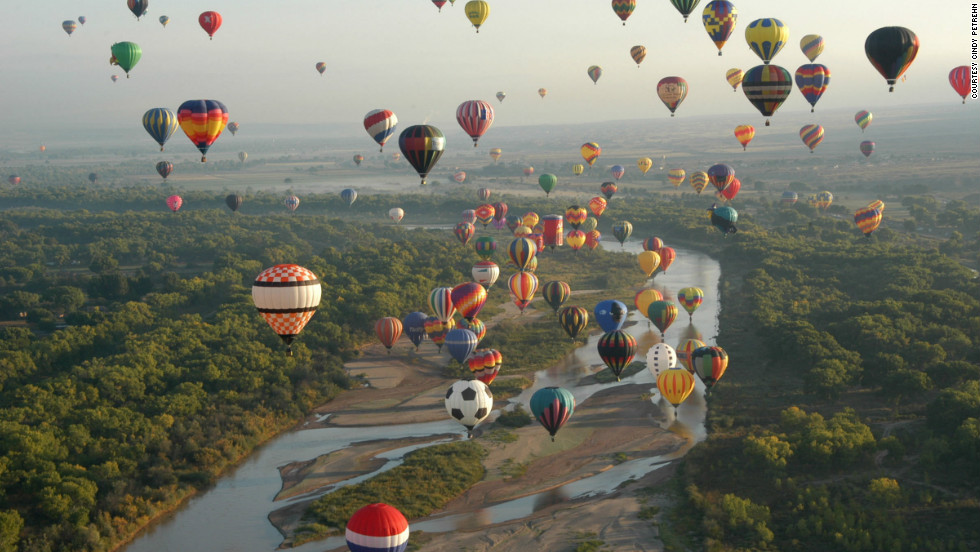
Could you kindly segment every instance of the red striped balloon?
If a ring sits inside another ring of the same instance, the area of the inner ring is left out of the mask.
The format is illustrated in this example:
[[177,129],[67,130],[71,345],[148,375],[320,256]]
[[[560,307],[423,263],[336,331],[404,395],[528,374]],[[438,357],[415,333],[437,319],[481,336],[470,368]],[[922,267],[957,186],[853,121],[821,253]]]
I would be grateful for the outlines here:
[[472,139],[476,148],[478,139],[483,136],[493,123],[494,115],[494,111],[492,107],[488,102],[480,100],[470,100],[462,103],[458,106],[456,117],[458,122],[462,128]]
[[376,322],[375,327],[376,334],[381,342],[386,348],[389,354],[392,347],[400,337],[403,331],[403,324],[398,318],[392,317],[384,317]]

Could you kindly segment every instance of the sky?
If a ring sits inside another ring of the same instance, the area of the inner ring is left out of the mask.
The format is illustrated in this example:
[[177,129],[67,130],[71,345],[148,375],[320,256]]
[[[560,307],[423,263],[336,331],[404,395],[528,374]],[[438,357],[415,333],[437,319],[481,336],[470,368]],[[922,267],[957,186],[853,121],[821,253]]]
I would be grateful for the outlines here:
[[[122,0],[48,0],[41,2],[6,2],[0,25],[0,145],[55,143],[61,130],[115,130],[142,140],[141,115],[151,107],[175,108],[187,99],[220,99],[244,129],[250,124],[311,124],[353,135],[363,132],[363,115],[376,107],[394,110],[402,127],[424,123],[440,126],[451,140],[463,135],[455,120],[455,109],[464,100],[485,99],[496,107],[495,127],[668,118],[669,112],[656,96],[656,83],[665,76],[681,76],[689,82],[689,95],[677,111],[677,118],[740,113],[757,126],[763,119],[740,91],[734,94],[723,76],[730,67],[746,69],[762,63],[746,46],[743,29],[755,18],[776,17],[790,28],[790,42],[772,61],[792,72],[808,61],[798,47],[802,35],[821,34],[827,47],[816,61],[830,67],[832,79],[816,110],[842,108],[867,109],[959,101],[946,79],[953,66],[971,64],[970,2],[959,0],[938,4],[921,0],[739,0],[737,28],[719,58],[700,21],[703,0],[686,24],[668,0],[641,0],[624,27],[607,0],[489,0],[490,16],[477,34],[464,15],[465,0],[438,9],[428,0],[150,0],[148,13],[138,22]],[[863,47],[866,36],[878,27],[896,25],[911,28],[921,40],[919,55],[893,93],[867,60]],[[144,56],[126,79],[120,68],[108,65],[111,43],[130,40],[140,45]],[[206,10],[220,11],[225,21],[211,41],[197,23],[198,14]],[[809,106],[796,89],[779,111],[809,112]],[[630,46],[646,45],[648,56],[639,69],[629,56]],[[88,18],[69,38],[61,28],[62,20]],[[600,65],[604,72],[596,85],[585,74],[590,65]],[[322,77],[313,67],[320,60],[328,66]],[[172,19],[165,29],[157,20],[162,14]],[[508,95],[501,104],[493,96],[498,90]],[[542,86],[550,91],[543,100],[536,92]]]

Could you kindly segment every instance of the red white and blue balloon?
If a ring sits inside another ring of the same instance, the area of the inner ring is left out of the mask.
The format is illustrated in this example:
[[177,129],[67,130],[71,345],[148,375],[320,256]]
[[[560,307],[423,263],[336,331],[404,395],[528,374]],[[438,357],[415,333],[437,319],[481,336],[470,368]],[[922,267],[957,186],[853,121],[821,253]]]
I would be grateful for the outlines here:
[[409,536],[409,526],[407,520],[401,512],[392,506],[382,503],[374,503],[363,507],[353,514],[347,524],[346,531],[347,544],[351,552],[403,552],[407,547]]

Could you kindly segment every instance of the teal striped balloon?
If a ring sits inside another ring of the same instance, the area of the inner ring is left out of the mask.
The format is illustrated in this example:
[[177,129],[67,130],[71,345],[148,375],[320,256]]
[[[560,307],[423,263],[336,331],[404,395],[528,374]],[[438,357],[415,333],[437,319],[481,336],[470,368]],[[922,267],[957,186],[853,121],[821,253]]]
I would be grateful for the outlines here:
[[178,127],[178,119],[176,114],[167,108],[152,108],[145,113],[143,117],[143,126],[150,135],[160,146],[160,151],[164,151],[164,145],[173,134]]

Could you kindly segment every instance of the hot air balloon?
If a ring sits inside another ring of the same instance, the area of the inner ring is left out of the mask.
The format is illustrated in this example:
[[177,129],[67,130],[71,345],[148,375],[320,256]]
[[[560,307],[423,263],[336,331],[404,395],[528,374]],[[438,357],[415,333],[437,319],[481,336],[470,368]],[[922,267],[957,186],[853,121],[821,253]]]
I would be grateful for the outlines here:
[[671,4],[681,13],[684,19],[684,22],[687,22],[689,16],[697,6],[700,0],[670,0]]
[[833,201],[834,197],[832,193],[828,191],[821,191],[816,194],[816,207],[822,210],[829,208]]
[[743,79],[743,73],[741,69],[736,68],[732,68],[726,71],[726,80],[732,87],[735,92]]
[[637,165],[641,172],[644,176],[653,166],[653,161],[648,157],[644,157],[637,160]]
[[604,195],[607,200],[612,198],[618,190],[618,186],[613,182],[603,182],[600,186],[600,192]]
[[477,147],[478,139],[489,129],[493,122],[494,116],[494,111],[492,107],[488,102],[480,100],[470,100],[462,103],[458,106],[456,114],[457,121],[464,131],[472,138],[474,147]]
[[770,125],[769,119],[791,93],[793,80],[788,70],[775,65],[760,65],[750,69],[745,73],[742,83],[743,92],[748,100],[766,117],[766,126]]
[[433,4],[437,7],[439,12],[441,13],[441,7],[443,7],[447,1],[448,0],[432,0]]
[[719,163],[710,167],[707,172],[708,178],[710,182],[718,191],[722,191],[734,180],[735,172],[733,168],[726,164]]
[[245,163],[248,157],[248,153],[244,151],[240,151],[238,155],[240,161],[243,165]]
[[861,110],[856,113],[854,118],[856,123],[862,130],[862,132],[872,123],[873,114],[865,110]]
[[660,248],[658,252],[660,256],[660,270],[665,273],[676,258],[676,251],[671,247],[665,247]]
[[889,92],[893,92],[896,81],[904,74],[916,57],[919,47],[919,41],[916,35],[909,29],[897,26],[881,27],[869,34],[865,42],[865,52],[869,60],[878,72],[885,78],[889,88]]
[[588,77],[592,80],[594,84],[597,84],[598,79],[602,76],[602,68],[597,65],[593,65],[588,67],[587,71]]
[[586,233],[586,244],[591,251],[597,248],[601,240],[601,233],[597,230],[594,229]]
[[467,222],[475,225],[476,219],[476,213],[474,209],[467,209],[461,212],[461,218],[462,222]]
[[601,147],[596,143],[591,142],[581,145],[580,151],[583,158],[590,167],[592,166],[601,154]]
[[482,224],[484,228],[493,220],[495,213],[494,206],[491,204],[483,204],[473,211],[478,221]]
[[781,197],[781,203],[789,205],[795,204],[798,200],[798,193],[792,191],[786,190],[788,191],[784,191]]
[[422,312],[416,311],[409,314],[403,319],[402,324],[405,334],[417,349],[426,336],[425,322],[428,316]]
[[426,318],[425,325],[426,336],[437,346],[440,353],[445,340],[445,338],[449,331],[455,327],[455,320],[451,318],[444,322],[440,321],[436,316]]
[[819,64],[806,64],[799,67],[796,72],[795,77],[796,85],[811,106],[811,112],[814,111],[815,105],[820,98],[825,92],[830,81],[830,71],[826,66]]
[[148,5],[148,0],[127,0],[127,5],[129,9],[137,18],[139,20],[140,17],[146,13]]
[[543,99],[547,94],[548,93],[547,89],[543,88],[539,88],[538,91],[539,96]]
[[624,26],[625,26],[627,20],[635,9],[636,5],[636,0],[612,0],[611,4],[614,12],[622,21]]
[[[493,204],[494,210],[494,221],[505,221],[509,208],[507,204],[503,202],[497,202]],[[489,194],[488,194],[486,199],[489,199]]]
[[397,224],[402,220],[405,214],[404,209],[396,207],[392,208],[388,211],[388,217]]
[[666,77],[660,80],[657,86],[657,94],[666,107],[670,110],[672,118],[676,110],[686,97],[688,90],[688,85],[685,79],[674,76]]
[[524,176],[530,176],[534,174],[535,170],[533,166],[528,166],[523,169],[523,172]]
[[882,211],[883,210],[869,206],[857,210],[854,215],[854,219],[855,223],[867,238],[879,227],[883,216]]
[[588,312],[585,308],[577,306],[570,306],[561,309],[558,313],[558,318],[559,324],[573,341],[581,331],[586,328],[588,321]]
[[700,194],[706,186],[708,184],[709,178],[707,173],[703,171],[695,171],[691,176],[690,181],[691,186],[695,190],[697,194]]
[[[487,385],[490,385],[499,372],[502,356],[498,351],[491,349],[477,349],[469,358],[467,361],[472,374],[480,381]],[[500,363],[496,362],[498,357],[500,358]]]
[[376,109],[367,113],[364,119],[363,124],[365,129],[368,133],[381,147],[378,151],[383,151],[383,147],[395,130],[398,120],[396,116],[392,111],[384,109]]
[[551,191],[553,190],[557,183],[557,176],[549,173],[545,173],[540,175],[538,181],[540,188],[546,192],[546,196],[549,196]]
[[529,238],[524,237],[514,239],[509,246],[509,257],[521,272],[527,270],[531,261],[535,256],[537,252],[537,247],[534,241]]
[[746,147],[752,140],[755,134],[755,130],[753,126],[749,125],[740,125],[735,128],[734,133],[735,137],[743,147],[743,151],[745,151]]
[[553,309],[556,314],[559,308],[566,302],[571,292],[569,284],[563,281],[549,281],[544,284],[542,288],[542,297]]
[[746,41],[753,52],[760,57],[764,64],[768,65],[772,59],[786,44],[789,38],[788,28],[779,19],[771,18],[763,18],[751,22],[746,29],[745,34]]
[[501,104],[506,97],[506,93],[503,91],[499,91],[496,93],[496,97]]
[[213,40],[213,35],[220,27],[222,23],[222,17],[218,12],[212,11],[205,11],[199,15],[199,24],[208,34],[210,40]]
[[716,227],[719,231],[726,235],[730,233],[733,234],[737,232],[737,228],[735,224],[737,221],[738,215],[736,210],[727,206],[719,207],[713,206],[709,210],[711,213],[710,220],[712,225]]
[[[488,188],[482,187],[477,189],[477,194],[478,198],[482,201],[488,201],[491,195],[491,190]],[[496,204],[492,205],[489,205],[490,209],[489,211],[491,219],[496,219],[496,212],[495,208]]]
[[967,96],[971,93],[971,66],[957,66],[949,72],[949,81],[954,90],[961,96],[964,105]]
[[662,338],[666,331],[676,318],[678,313],[677,306],[672,302],[664,300],[655,301],[648,306],[647,315],[648,319],[660,330]]
[[497,243],[494,237],[487,236],[482,236],[475,241],[474,247],[477,254],[484,260],[489,260],[495,252],[497,248]]
[[652,276],[653,272],[660,266],[661,259],[659,253],[655,251],[651,251],[647,250],[642,252],[637,255],[637,259],[641,270],[645,273],[648,278]]
[[357,198],[357,191],[351,188],[348,188],[341,191],[340,195],[342,199],[348,203],[348,206],[351,206]]
[[144,128],[150,135],[160,146],[160,150],[164,151],[164,145],[176,130],[179,127],[177,115],[166,108],[153,108],[145,112],[142,120]]
[[824,38],[815,34],[808,34],[801,39],[800,46],[801,50],[811,63],[824,51]]
[[600,217],[606,208],[607,206],[607,201],[605,198],[596,196],[592,198],[589,202],[589,208],[592,213],[595,217]]
[[181,128],[202,154],[201,162],[206,162],[206,153],[224,129],[228,122],[229,114],[224,104],[216,100],[190,100],[182,103],[177,112],[177,117]]
[[399,135],[399,146],[402,153],[409,162],[416,170],[420,177],[420,185],[426,185],[425,178],[445,151],[445,138],[441,130],[431,125],[414,125],[407,128]]
[[811,153],[822,141],[824,137],[824,130],[821,125],[813,124],[807,124],[800,128],[800,136],[805,145],[809,148]]
[[647,363],[648,369],[655,378],[659,378],[660,374],[676,367],[678,359],[677,353],[670,345],[661,342],[656,344],[647,351]]
[[613,165],[610,169],[611,176],[616,180],[620,180],[624,176],[625,172],[625,167],[617,164],[618,165]]
[[435,317],[442,322],[446,323],[451,320],[456,311],[452,301],[452,288],[446,287],[436,287],[430,293],[428,299],[429,306]]
[[256,277],[252,287],[253,302],[264,319],[280,337],[287,346],[287,355],[292,355],[291,346],[292,341],[302,330],[315,313],[321,298],[321,285],[315,274],[306,268],[293,264],[279,264],[264,270]]
[[875,141],[865,140],[860,143],[859,148],[861,152],[866,158],[870,156],[875,150]]
[[89,173],[88,178],[90,182],[94,184],[98,181],[98,177],[97,173],[93,172]]
[[294,195],[289,195],[284,199],[283,203],[291,212],[295,211],[300,203],[300,199]]
[[475,233],[475,228],[473,224],[468,222],[459,222],[454,229],[454,233],[464,247],[467,244]]
[[631,57],[637,65],[638,68],[646,56],[647,50],[644,46],[640,45],[636,45],[630,49],[630,53]]
[[686,176],[686,172],[684,169],[677,168],[673,169],[670,169],[667,176],[668,180],[676,187],[679,187],[684,181]]
[[704,293],[702,289],[697,287],[685,287],[678,291],[677,295],[677,299],[683,309],[689,313],[689,318],[693,318],[693,312],[700,306],[703,301]]
[[110,79],[114,82],[114,83],[118,81],[119,78],[118,75],[111,75]]
[[225,197],[225,202],[227,206],[233,213],[237,211],[241,206],[243,202],[243,197],[238,194],[230,194]]
[[481,284],[474,282],[466,282],[453,287],[451,293],[451,300],[458,313],[467,321],[471,321],[478,316],[486,302],[487,296],[486,290]]
[[623,245],[630,236],[632,232],[632,224],[627,221],[622,221],[613,225],[612,229],[614,237]]
[[165,27],[169,23],[170,19],[167,15],[161,15],[158,20],[163,27]]
[[[473,331],[458,327],[448,331],[445,340],[445,344],[451,357],[461,364],[465,362],[466,360],[475,349],[479,341]],[[474,284],[481,288],[481,286]]]
[[604,300],[597,303],[594,312],[596,321],[604,332],[608,333],[621,329],[626,320],[628,312],[627,306],[619,300]]
[[231,132],[233,136],[236,135],[240,127],[239,123],[235,122],[229,122],[226,128]]
[[658,237],[651,237],[643,240],[642,245],[644,251],[650,251],[659,252],[660,248],[664,247],[664,243],[662,239]]
[[354,161],[356,166],[360,166],[360,165],[364,160],[365,159],[363,155],[359,154],[355,154],[353,157],[353,161]]
[[538,390],[532,395],[530,402],[530,410],[537,420],[549,433],[553,442],[557,432],[572,416],[575,406],[575,399],[571,392],[561,387],[546,387]]
[[62,28],[68,35],[70,37],[72,33],[76,30],[77,26],[76,22],[73,20],[65,20],[62,24]]
[[170,208],[172,212],[176,213],[181,207],[183,202],[182,198],[178,195],[172,195],[166,198],[166,205]]
[[566,209],[565,218],[573,229],[578,229],[583,222],[588,218],[588,211],[585,209],[577,205],[572,205]]
[[377,335],[380,341],[386,348],[389,355],[393,345],[397,342],[401,335],[403,330],[403,324],[399,319],[392,317],[384,317],[376,322],[375,329]]
[[634,303],[637,309],[641,313],[646,314],[650,304],[656,301],[664,300],[661,291],[651,288],[643,289],[636,293],[634,299]]
[[465,6],[465,14],[478,33],[480,27],[486,20],[489,14],[489,7],[488,3],[482,0],[470,0]]
[[8,182],[12,185],[16,185],[20,184],[22,178],[17,175],[10,175],[8,178]]
[[489,152],[489,154],[495,163],[497,162],[502,155],[502,149],[500,148],[492,148]]
[[111,45],[111,53],[110,64],[118,66],[123,69],[129,79],[129,72],[138,62],[141,58],[142,53],[140,47],[136,44],[132,42],[118,42]]
[[552,250],[563,245],[563,217],[560,215],[547,215],[542,218],[543,231],[542,233],[543,244],[549,246]]
[[403,514],[395,508],[383,503],[374,503],[362,507],[353,514],[347,524],[345,536],[349,550],[353,552],[404,552],[407,548],[409,537],[409,525]]
[[706,31],[710,38],[715,44],[718,50],[718,55],[722,56],[722,49],[734,30],[738,14],[737,10],[734,5],[726,0],[715,0],[708,3],[702,13],[703,23]]
[[598,354],[605,364],[616,377],[617,381],[620,381],[620,377],[623,372],[632,362],[635,356],[637,347],[636,338],[621,329],[603,334],[597,343]]
[[676,408],[693,392],[695,385],[694,375],[683,369],[676,368],[667,370],[661,373],[657,380],[658,389],[663,397]]
[[487,260],[481,260],[474,264],[471,271],[474,281],[484,286],[488,291],[499,278],[500,268],[495,262]]
[[565,242],[573,251],[577,251],[585,245],[587,240],[586,232],[579,230],[570,230],[566,235]]
[[532,300],[537,289],[538,285],[538,279],[531,271],[521,271],[511,276],[508,281],[508,288],[510,289],[513,301],[518,307],[522,313]]
[[707,389],[709,389],[720,379],[727,369],[728,363],[728,356],[726,351],[720,347],[714,346],[706,346],[695,350],[691,354],[691,363],[695,372],[701,379]]
[[85,16],[79,16],[77,19],[79,24],[83,25],[86,23],[87,19]]
[[156,169],[159,175],[165,179],[173,172],[174,164],[168,161],[161,161],[156,164]]
[[[492,409],[493,403],[493,396],[488,386],[480,380],[458,380],[446,391],[445,406],[450,416],[467,428],[467,436],[471,438],[473,429],[487,417]],[[447,345],[450,340],[447,336]]]
[[695,350],[707,346],[704,342],[695,338],[684,340],[676,350],[677,358],[680,363],[692,374],[694,374],[694,368],[692,362],[692,355]]

